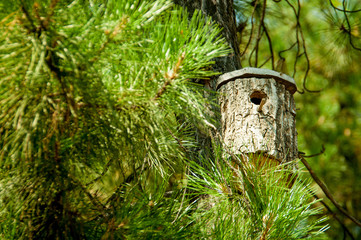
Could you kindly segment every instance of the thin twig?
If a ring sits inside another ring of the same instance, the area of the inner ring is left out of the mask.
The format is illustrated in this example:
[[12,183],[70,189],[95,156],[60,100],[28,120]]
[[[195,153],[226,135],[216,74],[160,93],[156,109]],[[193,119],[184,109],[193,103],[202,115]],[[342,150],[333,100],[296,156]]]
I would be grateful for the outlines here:
[[329,0],[330,3],[332,7],[336,10],[348,13],[353,13],[360,12],[361,10],[361,9],[355,10],[347,10],[344,8],[345,9],[340,9],[335,6],[332,1],[333,0]]
[[278,52],[279,57],[283,59],[286,59],[282,56],[282,52],[283,53],[292,49],[297,43],[298,42],[295,42],[288,48]]
[[272,40],[269,34],[264,22],[263,23],[263,28],[266,35],[266,36],[268,43],[271,56],[272,62],[272,70],[276,69],[275,68],[274,61],[274,55],[273,51]]
[[[323,90],[309,90],[306,85],[306,82],[308,74],[310,70],[310,62],[307,51],[306,47],[306,43],[301,26],[299,26],[299,30],[301,37],[303,50],[304,50],[303,54],[305,55],[307,66],[306,64],[306,69],[305,74],[303,80],[303,88],[308,92],[313,93],[317,93]],[[300,6],[299,7],[300,9]]]
[[255,5],[254,3],[254,8],[252,12],[251,19],[251,31],[250,36],[247,43],[245,48],[241,54],[240,55],[241,58],[246,52],[250,44],[253,37],[254,27],[254,16],[256,9],[256,8],[258,4],[258,0],[256,0]]
[[349,37],[349,42],[352,47],[356,50],[361,51],[361,48],[355,46],[352,40],[352,30],[351,26],[347,13],[345,9],[346,9],[346,5],[344,4],[346,4],[345,0],[343,0],[343,10],[344,8],[343,12],[345,17],[346,23],[347,21],[348,28],[347,32]]
[[299,32],[298,34],[299,28],[299,17],[298,12],[294,6],[287,0],[285,0],[286,2],[292,9],[296,18],[296,39],[297,51],[295,60],[294,64],[294,68],[292,77],[294,78],[296,74],[297,69],[296,69],[299,53],[300,44],[299,37]]
[[96,182],[97,181],[102,178],[109,169],[112,162],[113,162],[114,158],[111,158],[107,163],[104,168],[103,172],[97,177],[91,181],[84,185],[87,187],[92,184]]
[[[259,67],[260,68],[262,68],[272,57],[273,56],[269,56]],[[274,71],[274,68],[273,69]]]
[[105,214],[106,209],[105,205],[102,204],[98,198],[92,195],[82,183],[70,174],[68,174],[69,177],[73,183],[82,189],[82,190],[87,196],[95,207],[96,205],[100,210],[101,208],[101,212],[104,218],[105,216],[106,218],[106,212]]
[[311,195],[322,204],[333,218],[341,225],[344,230],[344,239],[346,239],[346,234],[348,234],[351,238],[353,240],[355,239],[351,232],[349,230],[343,223],[326,203],[322,198],[318,197],[318,195],[314,193],[314,192],[305,181],[299,178],[298,179],[300,182],[305,188],[310,195]]
[[[326,203],[325,201],[324,201],[314,193],[312,193],[313,197],[321,202],[321,203],[327,210],[332,217],[340,224],[344,231],[344,233],[348,234],[351,238],[352,240],[356,240],[350,231],[337,216]],[[344,236],[344,240],[346,237],[347,236]],[[311,193],[311,190],[310,191]]]
[[[301,24],[300,22],[301,8],[300,0],[297,0],[297,9],[288,1],[290,0],[286,0],[287,4],[291,7],[296,17],[296,34],[297,52],[295,60],[294,65],[293,77],[295,77],[297,70],[297,64],[300,57],[304,55],[306,60],[306,68],[305,73],[303,79],[303,87],[305,91],[312,93],[317,93],[321,91],[322,90],[311,90],[307,88],[306,83],[307,78],[310,70],[310,62],[307,51],[306,44]],[[301,55],[300,52],[301,47],[303,49],[303,53]],[[297,91],[302,94],[305,92],[303,91]]]
[[301,155],[305,158],[311,158],[317,156],[318,156],[324,153],[326,149],[325,150],[324,144],[322,144],[322,148],[320,152],[315,154],[307,155],[307,156],[300,152]]
[[258,54],[259,44],[263,34],[262,28],[264,25],[264,21],[266,10],[266,6],[267,0],[264,0],[262,8],[262,14],[260,20],[260,26],[259,24],[258,34],[256,39],[255,52],[255,67],[257,67],[258,63]]
[[322,190],[325,194],[327,198],[331,201],[338,210],[343,214],[357,225],[360,227],[361,227],[361,222],[351,215],[345,210],[343,209],[341,205],[337,202],[329,191],[327,187],[318,177],[309,164],[303,156],[302,154],[299,154],[299,159],[300,157],[301,161],[305,166],[309,172],[312,177]]
[[184,146],[179,138],[178,138],[173,134],[169,128],[167,128],[168,131],[171,135],[177,142],[180,147],[181,147],[184,152],[188,153],[188,151]]

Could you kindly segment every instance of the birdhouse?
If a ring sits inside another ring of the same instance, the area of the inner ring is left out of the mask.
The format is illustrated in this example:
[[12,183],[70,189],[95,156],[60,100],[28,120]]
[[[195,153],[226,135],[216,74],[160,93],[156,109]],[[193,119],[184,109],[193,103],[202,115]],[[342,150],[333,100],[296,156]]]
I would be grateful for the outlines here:
[[295,104],[293,96],[297,89],[294,79],[287,75],[272,70],[253,68],[243,68],[243,69],[223,74],[217,79],[217,89],[220,94],[219,98],[221,110],[222,134],[224,142],[235,154],[244,153],[263,153],[270,157],[278,160],[284,162],[296,159],[298,155],[297,140],[297,135],[295,118],[296,114]]

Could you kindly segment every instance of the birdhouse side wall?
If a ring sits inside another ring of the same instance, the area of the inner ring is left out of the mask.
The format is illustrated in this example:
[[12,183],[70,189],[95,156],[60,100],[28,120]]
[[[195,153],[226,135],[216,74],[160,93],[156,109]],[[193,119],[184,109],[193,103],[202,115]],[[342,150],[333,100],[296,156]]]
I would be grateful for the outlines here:
[[296,113],[293,95],[287,90],[283,84],[272,78],[243,78],[230,81],[219,89],[220,94],[219,98],[221,110],[222,131],[223,139],[226,145],[232,149],[234,153],[251,153],[264,152],[273,157],[282,161],[288,161],[296,159],[298,153],[296,123],[295,119]]

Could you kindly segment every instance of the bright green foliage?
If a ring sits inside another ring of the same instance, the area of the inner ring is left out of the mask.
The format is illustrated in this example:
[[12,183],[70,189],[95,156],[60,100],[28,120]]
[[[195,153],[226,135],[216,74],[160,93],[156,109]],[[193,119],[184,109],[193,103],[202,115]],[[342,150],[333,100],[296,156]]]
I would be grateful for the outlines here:
[[[318,212],[309,208],[311,202],[305,187],[296,182],[291,189],[273,184],[277,178],[246,168],[238,173],[240,178],[233,178],[232,169],[224,162],[216,167],[211,159],[196,159],[190,152],[198,145],[194,140],[195,128],[207,134],[218,123],[206,113],[213,102],[203,97],[204,89],[190,80],[208,78],[218,73],[211,71],[212,59],[229,53],[217,27],[196,12],[190,19],[185,11],[172,5],[170,1],[117,1],[46,0],[40,1],[18,1],[14,4],[0,3],[0,218],[0,239],[228,239],[236,235],[241,239],[258,238],[265,233],[268,239],[280,239],[276,236],[289,236],[289,239],[310,235],[315,229],[313,221],[307,222],[308,217]],[[211,198],[216,197],[222,203],[204,210],[198,195],[213,186],[205,182],[205,171],[196,162],[213,165],[206,173],[212,184],[218,183],[220,174],[226,176],[225,186],[231,189],[245,182],[244,192],[233,200],[230,195],[209,193]],[[276,234],[287,223],[289,227]],[[265,222],[267,233],[261,228]]]
[[[192,84],[189,79],[208,77],[216,74],[206,68],[212,64],[211,59],[228,53],[222,40],[218,38],[219,30],[196,13],[189,24],[187,15],[181,10],[173,7],[169,1],[109,1],[105,4],[97,1],[53,1],[31,2],[18,2],[17,8],[11,12],[2,8],[0,61],[1,141],[1,226],[2,238],[44,238],[48,239],[67,238],[77,239],[117,232],[120,237],[129,233],[123,233],[122,223],[126,221],[132,226],[129,235],[133,235],[148,225],[155,231],[154,222],[168,221],[164,213],[171,206],[155,208],[162,209],[159,216],[144,217],[145,212],[139,212],[151,199],[143,201],[146,196],[159,200],[160,196],[152,196],[159,189],[143,189],[147,175],[160,175],[162,183],[175,170],[180,171],[185,160],[185,154],[182,148],[192,146],[187,126],[193,122],[201,125],[212,124],[203,113],[206,101],[202,96],[199,86]],[[183,236],[182,230],[175,227],[171,229],[156,230],[163,233]],[[128,189],[124,185],[135,179],[142,182]],[[124,210],[134,207],[134,212]]]
[[200,212],[202,224],[208,226],[204,231],[213,239],[321,239],[326,239],[320,224],[326,219],[311,220],[310,217],[321,213],[321,208],[310,207],[317,202],[312,200],[312,192],[309,185],[295,176],[300,173],[288,170],[285,164],[275,167],[268,164],[259,166],[261,159],[256,156],[249,156],[243,155],[224,158],[221,150],[216,150],[216,162],[210,162],[206,168],[202,168],[196,165],[192,166],[189,183],[189,187],[204,196],[208,196],[200,200]]

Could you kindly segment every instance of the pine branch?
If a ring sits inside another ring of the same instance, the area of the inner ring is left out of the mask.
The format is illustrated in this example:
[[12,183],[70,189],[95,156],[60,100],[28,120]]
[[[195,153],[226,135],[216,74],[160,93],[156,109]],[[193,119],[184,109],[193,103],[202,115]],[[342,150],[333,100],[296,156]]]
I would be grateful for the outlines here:
[[173,68],[173,69],[168,72],[166,72],[164,76],[166,80],[163,85],[158,91],[156,95],[154,96],[153,101],[155,101],[159,99],[165,92],[167,88],[172,82],[175,79],[179,76],[179,72],[185,57],[185,52],[182,52],[181,56],[179,57],[177,62]]

